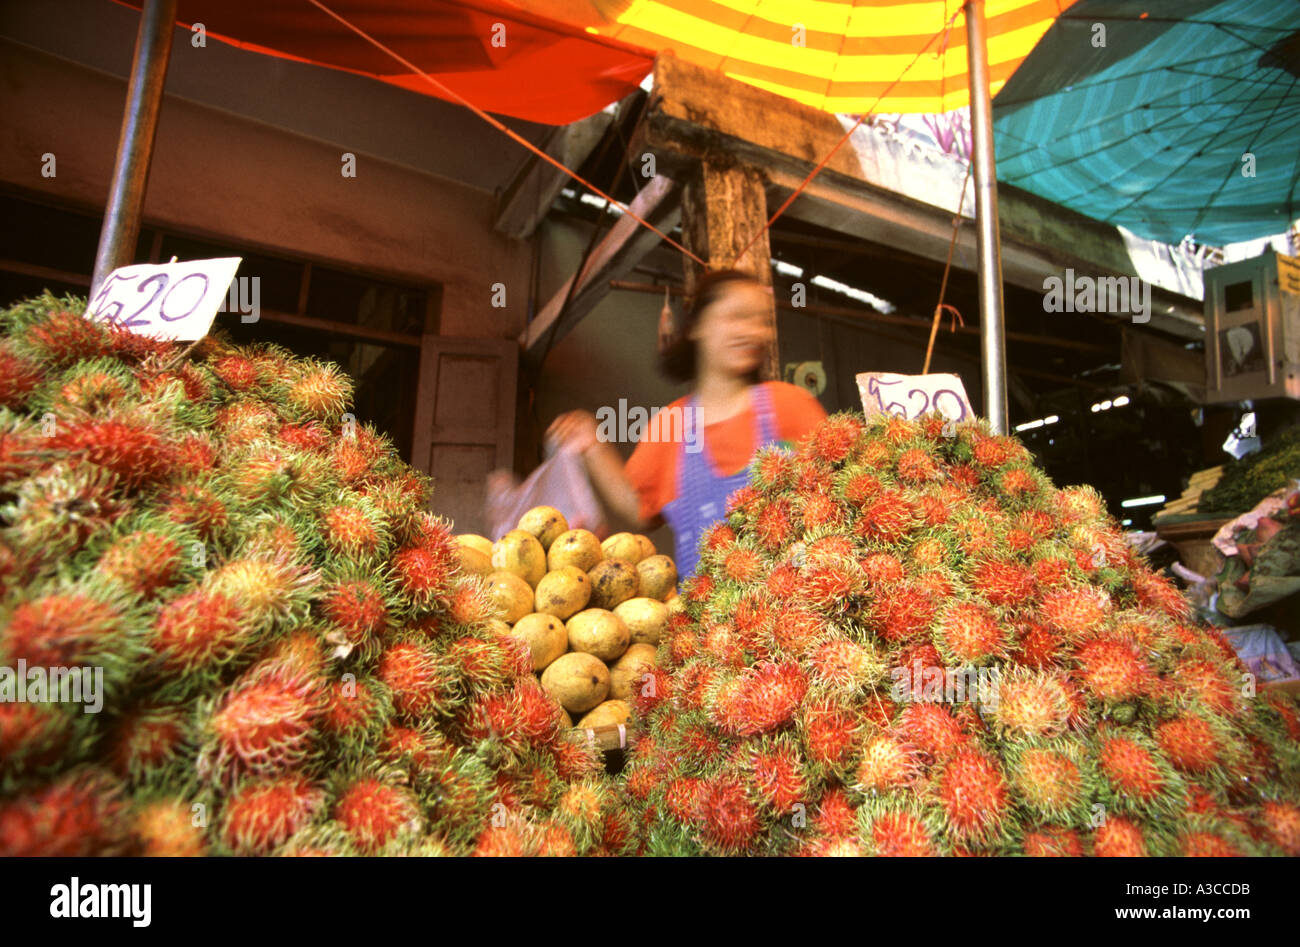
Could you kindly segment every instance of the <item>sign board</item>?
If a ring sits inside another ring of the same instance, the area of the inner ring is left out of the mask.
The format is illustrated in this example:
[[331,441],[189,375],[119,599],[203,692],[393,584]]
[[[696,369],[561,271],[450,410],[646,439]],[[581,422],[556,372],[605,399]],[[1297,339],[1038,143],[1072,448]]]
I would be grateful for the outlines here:
[[234,257],[161,264],[141,264],[117,268],[105,278],[86,308],[85,318],[124,328],[136,334],[167,340],[196,341],[207,334],[218,310],[225,301],[227,292],[242,258]]
[[935,411],[956,422],[972,419],[975,415],[960,377],[951,373],[934,373],[919,375],[908,375],[885,372],[867,372],[856,374],[856,378],[865,415],[869,418],[876,414],[891,413],[914,419]]
[[1279,254],[1277,256],[1279,285],[1282,291],[1300,296],[1300,259]]

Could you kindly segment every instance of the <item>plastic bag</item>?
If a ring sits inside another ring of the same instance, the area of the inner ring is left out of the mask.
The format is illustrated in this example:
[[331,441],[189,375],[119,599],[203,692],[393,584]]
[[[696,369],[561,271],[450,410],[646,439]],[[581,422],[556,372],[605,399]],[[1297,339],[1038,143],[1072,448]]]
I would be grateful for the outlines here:
[[521,483],[511,476],[507,482],[508,486],[490,482],[486,501],[487,519],[492,525],[492,538],[498,538],[516,527],[523,514],[533,507],[546,505],[554,507],[563,513],[571,529],[587,529],[600,536],[604,531],[604,518],[601,506],[587,477],[581,456],[572,450],[561,448],[547,459]]
[[1223,633],[1252,674],[1261,682],[1266,683],[1300,678],[1300,668],[1292,657],[1273,626],[1265,624],[1255,624],[1223,629]]

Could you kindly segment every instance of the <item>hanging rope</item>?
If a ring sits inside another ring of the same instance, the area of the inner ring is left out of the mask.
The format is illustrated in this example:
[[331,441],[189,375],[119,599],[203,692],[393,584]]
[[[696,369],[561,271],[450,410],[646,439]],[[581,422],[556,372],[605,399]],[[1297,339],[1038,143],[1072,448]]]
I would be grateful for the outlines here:
[[306,0],[311,4],[420,77],[445,96],[466,108],[508,137],[614,206],[639,224],[653,232],[666,242],[700,265],[707,267],[707,263],[695,254],[596,186],[565,166],[456,92],[434,78],[394,51],[317,0]]
[[966,190],[971,174],[973,163],[973,157],[969,159],[960,194],[958,208],[953,220],[952,234],[942,277],[938,300],[935,307],[929,339],[922,371],[922,375],[928,373],[937,333],[944,311],[949,311],[953,318],[952,331],[955,332],[958,322],[964,326],[964,321],[956,307],[944,302],[948,280],[951,270],[953,257],[960,227],[963,221],[962,212]]

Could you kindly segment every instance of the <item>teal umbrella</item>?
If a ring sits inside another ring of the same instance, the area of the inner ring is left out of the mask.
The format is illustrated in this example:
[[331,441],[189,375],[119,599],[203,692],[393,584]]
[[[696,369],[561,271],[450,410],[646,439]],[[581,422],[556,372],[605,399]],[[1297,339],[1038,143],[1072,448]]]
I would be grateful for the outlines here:
[[1218,245],[1285,232],[1300,215],[1300,0],[1081,0],[1059,18],[994,100],[998,178],[1093,218],[1123,226],[1145,237],[1175,244],[1189,234],[1199,243]]

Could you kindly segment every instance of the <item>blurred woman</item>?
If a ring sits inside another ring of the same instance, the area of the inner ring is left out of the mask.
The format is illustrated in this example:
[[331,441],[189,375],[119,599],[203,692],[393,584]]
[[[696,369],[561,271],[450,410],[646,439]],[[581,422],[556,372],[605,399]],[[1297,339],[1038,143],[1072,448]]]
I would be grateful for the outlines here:
[[757,449],[777,443],[793,443],[827,416],[818,401],[804,389],[778,381],[758,382],[758,372],[772,336],[769,318],[772,292],[751,276],[731,269],[706,273],[697,283],[694,301],[674,342],[661,353],[660,370],[673,381],[692,382],[692,393],[670,404],[663,416],[678,414],[699,425],[677,438],[642,439],[625,465],[615,447],[599,439],[596,419],[590,412],[574,411],[555,419],[548,433],[581,454],[590,479],[609,508],[639,531],[648,532],[666,521],[675,534],[677,571],[682,578],[694,573],[698,564],[698,545],[706,528],[724,516],[729,495],[747,483],[749,464]]

